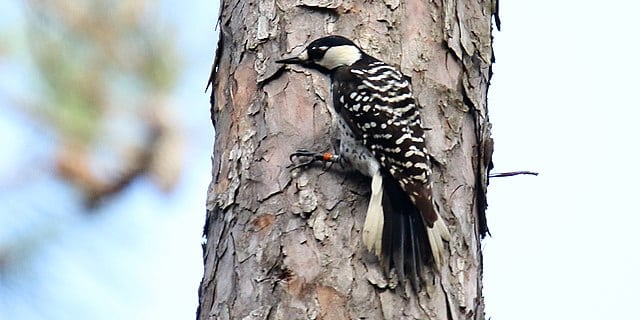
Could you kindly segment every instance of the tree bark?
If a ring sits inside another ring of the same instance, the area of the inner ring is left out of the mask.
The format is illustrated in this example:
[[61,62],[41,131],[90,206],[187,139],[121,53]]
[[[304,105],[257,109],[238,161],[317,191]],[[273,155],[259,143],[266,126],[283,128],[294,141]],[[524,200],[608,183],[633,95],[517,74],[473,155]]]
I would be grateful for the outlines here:
[[[249,0],[245,1],[221,1],[220,38],[212,76],[212,119],[216,132],[212,181],[208,193],[204,251],[204,275],[199,292],[198,319],[483,319],[481,236],[488,232],[484,218],[486,189],[491,161],[492,143],[487,111],[487,95],[492,59],[491,35],[494,4],[490,1],[448,1]],[[318,73],[294,67],[287,70],[273,62],[279,58],[299,53],[310,41],[329,34],[340,34],[352,39],[366,52],[398,67],[409,76],[427,127],[428,148],[436,160],[434,192],[452,236],[441,272],[430,272],[428,284],[417,295],[385,277],[378,263],[361,245],[361,231],[369,195],[367,178],[333,168],[290,169],[288,156],[297,149],[330,150],[332,137],[328,78]]]

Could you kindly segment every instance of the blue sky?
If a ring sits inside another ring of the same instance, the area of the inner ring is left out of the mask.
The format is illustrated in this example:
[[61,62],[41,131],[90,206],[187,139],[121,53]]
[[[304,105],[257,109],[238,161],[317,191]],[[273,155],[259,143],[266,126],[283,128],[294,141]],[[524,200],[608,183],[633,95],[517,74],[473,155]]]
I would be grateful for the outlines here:
[[[626,319],[635,315],[636,290],[640,285],[640,271],[637,192],[640,175],[637,169],[640,149],[638,124],[640,105],[636,96],[640,69],[635,57],[640,48],[637,42],[637,7],[628,2],[564,1],[500,1],[503,31],[495,33],[496,62],[489,97],[490,118],[493,125],[496,171],[529,170],[541,172],[538,177],[525,176],[491,179],[488,218],[493,236],[483,242],[485,257],[485,295],[488,316],[493,320],[562,319]],[[175,24],[185,64],[184,72],[171,100],[180,108],[179,116],[189,138],[186,175],[176,193],[168,199],[142,179],[91,219],[79,214],[67,187],[50,178],[33,185],[0,183],[0,251],[9,245],[36,246],[40,249],[19,260],[25,262],[0,279],[0,319],[192,319],[197,303],[197,289],[202,273],[201,237],[206,192],[209,181],[212,135],[207,94],[202,91],[208,77],[217,37],[214,29],[218,6],[214,1],[188,2],[175,11],[175,2],[162,1],[163,15]],[[0,102],[0,142],[7,157],[0,159],[0,178],[10,177],[15,163],[39,161],[54,142]],[[24,90],[16,80],[28,72],[2,61],[0,68],[0,89]],[[0,2],[0,26],[3,30],[20,22],[20,13],[13,1]],[[24,237],[28,230],[42,230],[53,233],[42,244],[39,237]]]
[[636,39],[639,26],[637,17],[638,5],[628,1],[597,2],[593,1],[500,1],[503,31],[495,33],[496,63],[489,98],[490,117],[494,127],[496,171],[526,169],[540,172],[540,176],[493,179],[490,185],[488,218],[493,237],[485,241],[485,293],[488,314],[495,320],[520,319],[629,319],[635,316],[634,308],[640,283],[639,234],[637,230],[640,210],[636,201],[640,176],[637,167],[640,151],[638,124],[640,105],[636,96],[640,68],[633,57],[640,47]]
[[[0,319],[188,319],[194,317],[197,305],[197,290],[202,274],[201,234],[204,222],[206,191],[210,180],[213,133],[209,113],[209,96],[204,92],[217,39],[215,29],[218,6],[214,1],[199,1],[181,5],[181,10],[175,10],[175,2],[161,1],[161,15],[175,27],[176,39],[182,55],[182,74],[170,100],[177,110],[176,114],[187,139],[185,172],[175,193],[168,197],[145,179],[138,180],[123,194],[91,216],[84,215],[72,189],[47,174],[53,164],[41,163],[48,158],[56,139],[7,106],[10,101],[0,99],[0,142],[6,155],[0,159],[0,251],[9,251],[15,262],[0,275]],[[24,67],[27,57],[19,57],[0,61],[0,88],[11,95],[28,94],[29,69]],[[21,34],[24,24],[19,2],[3,1],[0,5],[2,34]],[[33,173],[11,172],[17,168],[24,168],[24,162]],[[23,49],[27,45],[13,37],[11,43]]]

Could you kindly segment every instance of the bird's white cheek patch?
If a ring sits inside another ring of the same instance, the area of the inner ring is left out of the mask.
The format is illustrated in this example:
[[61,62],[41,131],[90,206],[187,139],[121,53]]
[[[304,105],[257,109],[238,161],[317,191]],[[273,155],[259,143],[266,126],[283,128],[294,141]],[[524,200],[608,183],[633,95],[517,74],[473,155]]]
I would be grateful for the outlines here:
[[307,50],[304,50],[297,58],[304,61],[307,61],[309,57],[308,56]]
[[353,46],[347,45],[342,46],[338,46],[329,48],[326,52],[324,57],[317,63],[330,70],[339,66],[350,66],[361,58],[361,54],[358,48]]

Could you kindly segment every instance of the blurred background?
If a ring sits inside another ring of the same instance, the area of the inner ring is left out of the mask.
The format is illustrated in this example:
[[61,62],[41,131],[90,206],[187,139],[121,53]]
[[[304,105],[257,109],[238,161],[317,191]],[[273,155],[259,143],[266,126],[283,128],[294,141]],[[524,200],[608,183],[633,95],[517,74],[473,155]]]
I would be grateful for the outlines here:
[[202,274],[201,234],[204,221],[206,190],[210,180],[213,133],[209,113],[209,96],[204,93],[217,40],[215,28],[218,6],[215,0],[187,2],[135,0],[121,1],[6,0],[0,2],[0,226],[0,319],[188,319],[194,317],[197,306],[197,290]]
[[[217,1],[79,0],[3,0],[0,9],[0,319],[193,319],[197,305],[197,290],[202,274],[201,232],[204,223],[206,191],[210,180],[213,134],[209,111],[209,94],[204,92],[216,46]],[[487,217],[493,237],[484,240],[484,291],[488,317],[493,320],[582,319],[635,319],[640,265],[640,210],[637,202],[640,150],[638,82],[640,67],[634,56],[640,49],[637,39],[639,5],[626,1],[501,1],[502,32],[494,32],[496,60],[488,101],[495,142],[495,171],[534,170],[541,175],[491,179]]]

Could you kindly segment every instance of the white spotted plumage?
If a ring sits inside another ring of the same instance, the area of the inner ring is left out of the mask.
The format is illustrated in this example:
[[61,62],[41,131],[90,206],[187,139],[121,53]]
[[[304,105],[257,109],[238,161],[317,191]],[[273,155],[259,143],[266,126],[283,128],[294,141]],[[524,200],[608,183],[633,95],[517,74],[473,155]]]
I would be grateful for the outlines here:
[[[355,139],[369,150],[374,159],[367,158],[363,161],[378,162],[382,170],[386,170],[393,176],[415,205],[423,207],[428,206],[432,212],[425,214],[427,226],[438,224],[438,228],[430,231],[442,233],[435,236],[429,236],[434,261],[439,265],[443,254],[442,239],[449,240],[449,235],[446,228],[441,228],[441,221],[432,198],[431,166],[425,143],[422,120],[408,80],[396,69],[379,61],[371,61],[365,64],[361,61],[344,68],[339,68],[332,75],[332,89],[334,93],[334,107],[348,125]],[[363,162],[362,157],[342,153],[349,163]],[[369,243],[368,247],[379,254],[378,243]],[[357,169],[370,176],[377,176],[370,173]],[[354,167],[367,167],[357,163]]]
[[[438,212],[433,196],[431,165],[425,139],[425,132],[419,110],[413,95],[411,85],[407,78],[394,67],[374,58],[360,50],[352,41],[340,36],[330,36],[315,40],[298,57],[278,61],[282,63],[293,63],[315,68],[331,76],[331,87],[340,133],[340,159],[365,175],[372,177],[372,192],[363,229],[363,241],[366,247],[382,258],[392,259],[401,277],[407,270],[417,278],[422,278],[418,265],[422,265],[423,256],[420,250],[428,245],[436,266],[440,266],[444,255],[444,240],[449,241],[449,232]],[[406,255],[413,259],[406,264],[402,257]],[[385,223],[390,223],[393,227],[385,228]],[[394,196],[383,196],[390,191]],[[399,212],[386,211],[390,208]],[[401,243],[388,243],[393,240]]]

